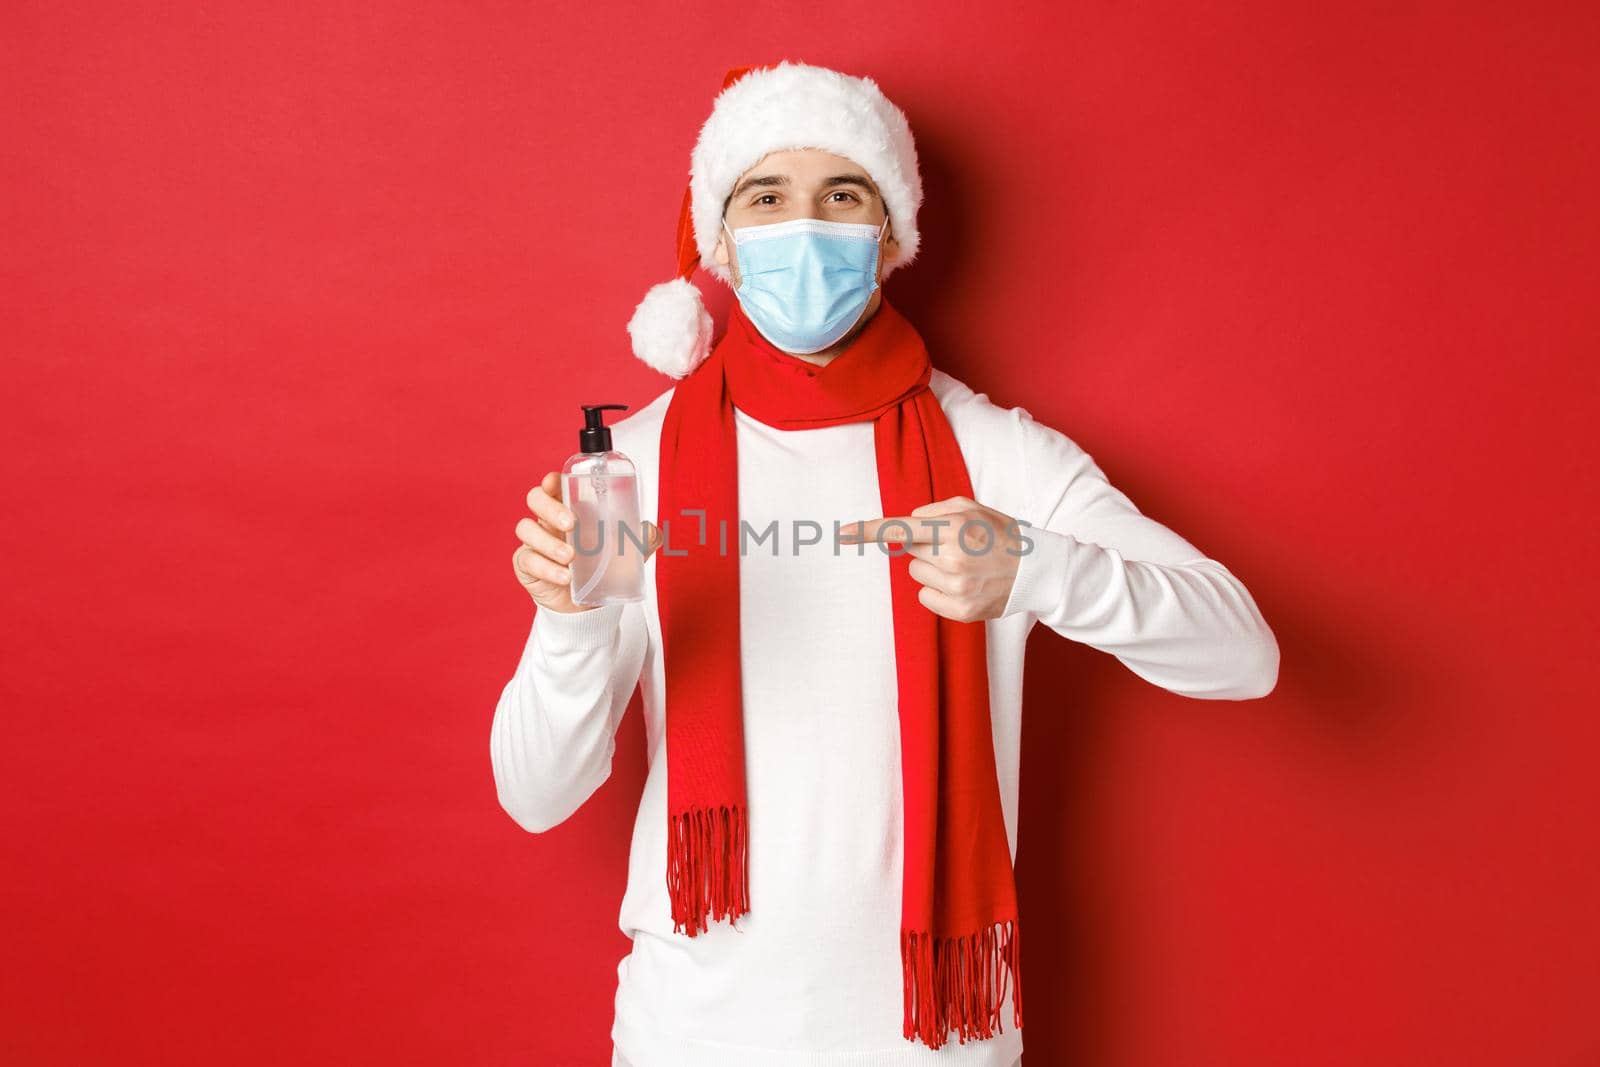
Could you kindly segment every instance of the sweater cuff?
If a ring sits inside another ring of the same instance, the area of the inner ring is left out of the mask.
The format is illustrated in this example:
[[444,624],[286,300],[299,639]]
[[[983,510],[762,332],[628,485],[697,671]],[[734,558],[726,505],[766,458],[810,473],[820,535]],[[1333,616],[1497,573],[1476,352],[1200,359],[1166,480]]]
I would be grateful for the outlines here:
[[1033,544],[1029,550],[1018,557],[1018,570],[1002,614],[1007,615],[1019,612],[1028,612],[1036,616],[1050,615],[1059,608],[1066,593],[1073,551],[1081,545],[1074,537],[1041,527],[1026,526],[1023,533]]
[[609,645],[619,627],[624,605],[619,602],[573,612],[563,612],[541,607],[535,610],[534,632],[541,647],[549,653],[592,650]]

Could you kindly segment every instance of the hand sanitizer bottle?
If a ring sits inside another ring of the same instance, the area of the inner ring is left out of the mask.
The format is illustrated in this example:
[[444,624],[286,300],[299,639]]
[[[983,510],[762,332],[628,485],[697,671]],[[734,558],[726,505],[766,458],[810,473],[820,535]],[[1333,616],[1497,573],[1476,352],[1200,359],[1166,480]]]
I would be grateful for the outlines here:
[[572,602],[585,607],[642,600],[646,537],[640,518],[640,502],[635,465],[626,456],[612,449],[611,430],[603,423],[604,410],[628,410],[625,404],[582,405],[586,424],[579,434],[580,450],[568,459],[562,472],[562,498],[576,519],[566,538],[576,551],[570,565]]

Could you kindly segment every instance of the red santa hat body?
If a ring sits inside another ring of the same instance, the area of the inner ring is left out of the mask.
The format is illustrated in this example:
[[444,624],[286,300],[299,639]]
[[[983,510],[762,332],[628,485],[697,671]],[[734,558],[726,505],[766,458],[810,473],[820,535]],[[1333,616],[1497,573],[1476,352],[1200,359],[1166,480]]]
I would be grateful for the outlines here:
[[647,364],[676,379],[685,376],[705,359],[712,345],[713,323],[694,284],[689,280],[699,265],[731,287],[731,270],[713,260],[727,199],[739,177],[773,151],[817,148],[850,159],[865,169],[881,194],[897,244],[895,255],[884,263],[884,275],[913,260],[920,244],[916,220],[923,194],[914,142],[907,119],[870,78],[850,76],[821,67],[785,60],[772,67],[731,69],[693,148],[689,183],[680,212],[677,236],[678,276],[650,288],[627,325],[635,354]]

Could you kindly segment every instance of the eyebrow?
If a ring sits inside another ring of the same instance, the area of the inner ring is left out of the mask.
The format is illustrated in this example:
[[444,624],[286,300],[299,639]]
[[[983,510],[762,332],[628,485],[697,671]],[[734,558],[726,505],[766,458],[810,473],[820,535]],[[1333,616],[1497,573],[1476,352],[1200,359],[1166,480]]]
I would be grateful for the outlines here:
[[[729,202],[752,188],[782,186],[790,184],[790,180],[786,174],[770,174],[750,177],[741,182],[729,196]],[[842,185],[853,185],[858,186],[870,195],[876,195],[876,191],[868,178],[864,175],[857,173],[845,173],[826,178],[822,183],[823,188],[831,188]]]

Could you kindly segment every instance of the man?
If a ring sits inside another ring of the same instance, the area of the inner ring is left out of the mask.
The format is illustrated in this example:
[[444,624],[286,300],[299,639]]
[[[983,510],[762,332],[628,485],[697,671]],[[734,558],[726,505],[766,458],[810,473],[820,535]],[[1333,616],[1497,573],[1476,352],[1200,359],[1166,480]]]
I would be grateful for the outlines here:
[[[870,80],[787,62],[731,72],[697,143],[679,229],[679,277],[652,288],[628,325],[637,355],[680,381],[612,429],[616,448],[638,463],[644,515],[656,515],[643,602],[580,609],[569,596],[572,521],[552,472],[529,495],[513,567],[538,607],[525,652],[495,711],[491,751],[500,803],[520,826],[537,833],[566,820],[610,774],[616,727],[637,683],[642,685],[650,766],[634,830],[620,925],[634,945],[618,967],[613,1063],[645,1067],[694,1064],[1015,1065],[1022,1055],[1020,937],[1014,882],[1023,648],[1034,622],[1113,655],[1149,683],[1199,699],[1264,697],[1277,683],[1278,645],[1247,590],[1225,567],[1137,509],[1071,439],[933,369],[917,332],[882,295],[881,279],[916,255],[921,184],[906,118]],[[733,286],[739,298],[719,342],[689,277],[698,264]]]

